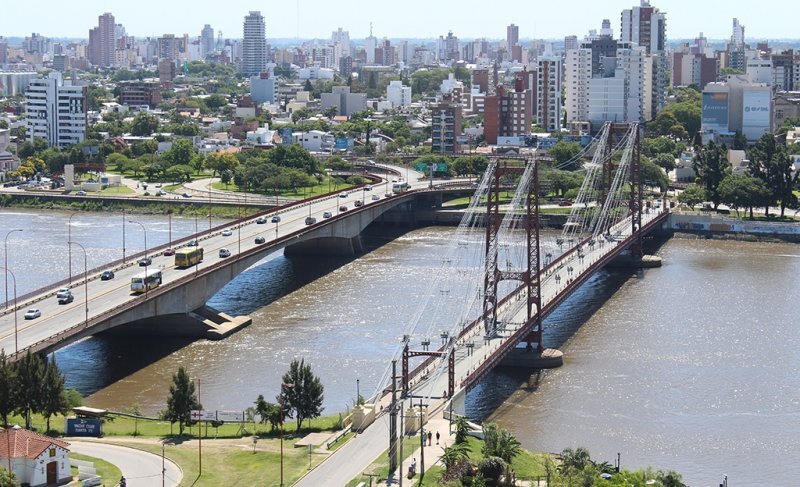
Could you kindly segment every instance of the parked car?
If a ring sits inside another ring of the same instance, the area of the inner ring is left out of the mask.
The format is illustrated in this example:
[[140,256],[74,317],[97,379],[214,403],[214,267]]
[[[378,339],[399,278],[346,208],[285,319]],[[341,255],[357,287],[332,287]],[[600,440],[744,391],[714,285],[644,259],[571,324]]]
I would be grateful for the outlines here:
[[376,164],[377,163],[373,160],[368,160],[367,163],[368,165],[375,166]]
[[329,211],[327,211],[323,213],[323,218],[327,219],[332,217],[333,216],[331,212]]
[[66,288],[60,288],[56,293],[56,297],[59,298],[72,294],[71,290],[72,289],[64,287]]
[[376,201],[380,200],[380,196],[376,194],[373,194],[371,198],[374,201]]
[[83,196],[87,195],[87,192],[83,190],[82,190],[75,192],[75,195],[79,196]]
[[572,206],[573,202],[569,200],[561,200],[563,201],[559,202],[559,206],[565,207],[568,206]]
[[345,191],[343,191],[339,193],[339,197],[342,198],[346,198],[348,197],[348,193]]
[[317,223],[317,219],[314,217],[307,217],[305,220],[305,224],[308,225],[313,225],[313,224]]
[[162,190],[157,191],[156,195],[159,196],[163,196],[167,195],[167,192],[165,190],[161,189]]
[[101,280],[105,281],[109,280],[114,279],[115,275],[113,271],[108,270],[103,272],[100,277]]
[[267,222],[266,218],[262,217],[259,217],[256,221],[257,224],[266,224]]
[[192,195],[191,195],[187,193],[184,193],[182,194],[183,198],[192,198]]
[[231,253],[229,249],[225,248],[221,248],[219,251],[219,257],[221,258],[225,258],[230,257]]
[[272,217],[271,222],[274,223],[278,223],[281,221],[281,217],[278,215],[276,215]]
[[222,231],[222,236],[231,236],[233,232],[232,231],[231,229],[226,229]]
[[71,294],[58,298],[58,303],[59,305],[63,305],[71,303],[74,299],[74,296]]
[[141,267],[149,266],[152,265],[152,259],[149,257],[144,257],[138,261],[138,265]]
[[354,206],[356,207],[360,207],[363,206],[363,202],[359,200],[358,200],[354,202]]
[[255,244],[264,244],[265,242],[265,237],[261,236],[259,236],[255,238]]
[[163,255],[166,256],[172,256],[175,254],[175,250],[171,248],[168,248],[164,250]]
[[41,312],[40,309],[36,308],[29,308],[24,315],[24,319],[28,320],[37,318],[41,316]]
[[348,210],[348,207],[344,205],[343,205],[339,207],[339,210],[340,212],[344,212]]

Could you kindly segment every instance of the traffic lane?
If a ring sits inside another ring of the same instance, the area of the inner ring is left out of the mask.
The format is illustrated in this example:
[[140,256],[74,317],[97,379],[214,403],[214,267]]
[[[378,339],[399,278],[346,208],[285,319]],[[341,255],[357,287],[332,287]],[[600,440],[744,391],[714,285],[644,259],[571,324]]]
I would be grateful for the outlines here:
[[[70,450],[85,455],[102,459],[117,466],[122,472],[128,487],[160,487],[162,483],[162,457],[145,451],[127,447],[98,442],[80,441],[75,441],[65,438],[70,444]],[[183,476],[182,472],[176,464],[168,459],[164,459],[164,476],[165,484],[171,486],[179,485]]]

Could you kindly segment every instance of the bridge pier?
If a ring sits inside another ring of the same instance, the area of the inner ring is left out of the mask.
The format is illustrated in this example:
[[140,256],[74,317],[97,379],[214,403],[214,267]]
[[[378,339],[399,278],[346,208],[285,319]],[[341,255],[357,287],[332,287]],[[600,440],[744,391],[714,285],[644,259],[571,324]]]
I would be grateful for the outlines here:
[[530,370],[558,368],[563,365],[563,353],[556,349],[546,349],[540,352],[524,347],[526,348],[513,348],[503,359],[499,364],[504,367],[521,368]]
[[253,320],[248,316],[241,316],[233,317],[207,306],[203,307],[189,313],[164,315],[146,318],[111,328],[102,332],[104,334],[125,336],[130,335],[165,336],[196,338],[202,338],[212,340],[220,340],[250,325]]
[[615,268],[657,268],[662,266],[664,260],[660,257],[651,255],[646,255],[640,256],[632,254],[621,254],[608,263],[608,267]]

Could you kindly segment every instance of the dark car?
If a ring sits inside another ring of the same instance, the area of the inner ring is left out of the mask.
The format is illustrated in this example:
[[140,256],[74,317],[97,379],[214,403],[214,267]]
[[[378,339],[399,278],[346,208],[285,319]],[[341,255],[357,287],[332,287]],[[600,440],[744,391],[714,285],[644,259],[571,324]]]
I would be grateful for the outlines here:
[[257,224],[266,224],[267,222],[266,218],[262,217],[259,217],[256,221]]
[[307,217],[305,220],[305,225],[312,225],[316,223],[317,221],[318,220],[314,217]]
[[359,200],[357,200],[354,202],[354,206],[356,207],[360,207],[363,206],[363,202]]
[[342,212],[344,212],[348,210],[347,206],[342,205],[342,206],[339,207],[339,211]]
[[138,261],[138,265],[142,267],[148,266],[152,265],[152,260],[150,257],[146,257],[144,258],[143,258]]
[[100,279],[104,281],[114,279],[115,275],[113,271],[105,271],[101,274]]
[[58,304],[61,305],[67,304],[71,303],[74,299],[74,297],[72,294],[68,294],[58,298]]
[[255,243],[258,244],[264,244],[266,240],[265,241],[265,237],[261,236],[259,236],[255,238]]
[[277,215],[276,215],[272,217],[271,222],[274,223],[279,223],[281,221],[281,217]]

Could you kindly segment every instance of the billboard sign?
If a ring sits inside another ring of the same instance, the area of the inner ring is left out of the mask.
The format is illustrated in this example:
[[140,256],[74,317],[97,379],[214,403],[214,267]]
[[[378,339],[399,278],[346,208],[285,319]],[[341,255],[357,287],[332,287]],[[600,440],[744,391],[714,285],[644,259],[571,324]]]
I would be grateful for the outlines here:
[[216,411],[210,410],[191,410],[191,421],[216,421]]
[[244,415],[242,411],[216,411],[217,421],[223,421],[227,423],[240,423],[244,422]]
[[743,97],[743,127],[764,128],[768,131],[771,123],[771,93],[767,90],[751,91],[745,90]]
[[73,436],[98,437],[102,436],[102,424],[100,419],[74,418],[66,418],[66,436]]
[[336,137],[334,148],[338,150],[344,150],[352,148],[354,145],[354,139],[350,138],[342,137]]
[[718,92],[712,93],[704,92],[702,98],[702,124],[703,130],[714,130],[720,132],[727,132],[729,120],[728,93]]

